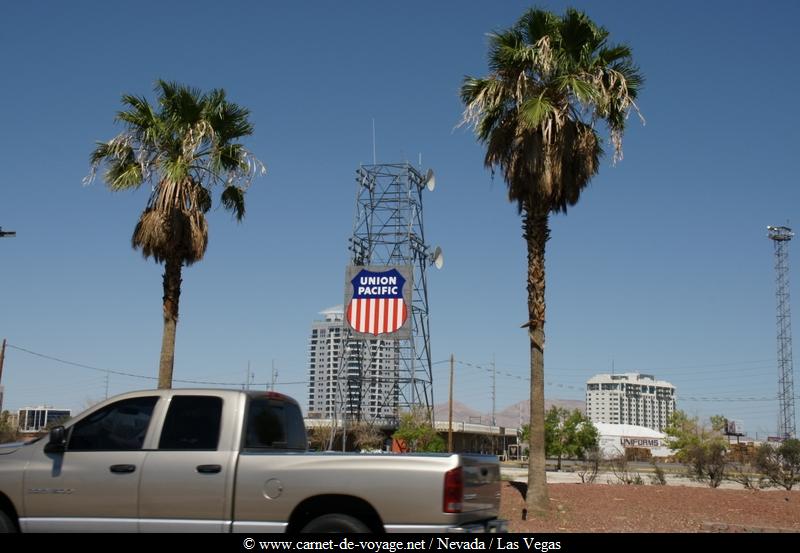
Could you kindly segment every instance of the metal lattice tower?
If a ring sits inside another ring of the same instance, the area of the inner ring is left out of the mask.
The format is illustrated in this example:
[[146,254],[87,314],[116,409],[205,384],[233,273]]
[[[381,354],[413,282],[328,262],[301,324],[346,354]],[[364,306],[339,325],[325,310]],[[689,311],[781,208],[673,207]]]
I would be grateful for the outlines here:
[[778,396],[779,402],[778,425],[778,434],[785,439],[796,437],[792,350],[791,318],[790,309],[789,284],[788,244],[794,235],[790,228],[782,226],[768,226],[768,236],[774,243],[777,313],[778,378]]
[[[353,265],[403,265],[411,267],[413,274],[412,302],[409,315],[412,326],[411,339],[391,342],[379,340],[358,341],[349,339],[349,334],[344,337],[345,350],[339,368],[339,399],[345,417],[396,426],[400,411],[421,407],[432,418],[433,396],[433,381],[430,343],[428,295],[426,267],[437,260],[426,244],[423,220],[423,193],[426,187],[433,190],[433,178],[431,170],[424,175],[409,163],[361,165],[356,173],[357,187],[353,231],[348,247]],[[397,357],[396,370],[378,376],[370,367],[370,357],[379,349]],[[381,420],[370,420],[362,403],[367,396],[381,404],[384,415],[374,417]],[[382,396],[376,400],[376,392]],[[437,247],[436,256],[441,256]]]

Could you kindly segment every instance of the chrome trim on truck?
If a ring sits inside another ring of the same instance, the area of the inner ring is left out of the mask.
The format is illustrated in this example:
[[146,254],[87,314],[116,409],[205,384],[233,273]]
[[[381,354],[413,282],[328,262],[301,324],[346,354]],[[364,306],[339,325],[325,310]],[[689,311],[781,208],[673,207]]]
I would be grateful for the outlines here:
[[285,533],[289,523],[277,522],[240,521],[233,523],[233,533]]
[[508,533],[508,526],[506,520],[493,519],[472,524],[468,524],[455,527],[447,525],[386,525],[385,529],[387,533]]

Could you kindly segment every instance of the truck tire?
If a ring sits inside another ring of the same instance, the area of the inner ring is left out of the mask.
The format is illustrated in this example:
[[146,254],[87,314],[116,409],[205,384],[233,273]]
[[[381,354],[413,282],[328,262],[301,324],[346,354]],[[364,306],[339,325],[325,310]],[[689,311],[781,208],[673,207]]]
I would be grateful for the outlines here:
[[9,516],[4,512],[0,510],[0,533],[16,533],[17,531],[16,526]]
[[358,519],[344,514],[334,513],[320,516],[312,520],[301,529],[301,533],[371,533],[370,528]]

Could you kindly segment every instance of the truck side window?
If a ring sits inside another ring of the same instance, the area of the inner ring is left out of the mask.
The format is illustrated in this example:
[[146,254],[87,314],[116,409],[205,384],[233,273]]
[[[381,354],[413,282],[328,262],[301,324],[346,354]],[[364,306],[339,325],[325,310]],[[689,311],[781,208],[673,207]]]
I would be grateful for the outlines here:
[[161,450],[216,450],[219,442],[222,410],[222,398],[215,396],[173,396],[164,423],[158,447]]
[[248,412],[244,448],[249,449],[282,449],[305,450],[307,446],[304,428],[302,424],[302,415],[296,404],[274,401],[267,398],[255,398],[250,401]]
[[73,426],[71,430],[67,450],[72,451],[113,451],[138,450],[142,448],[153,410],[159,397],[154,396],[127,399],[113,403],[93,413]]

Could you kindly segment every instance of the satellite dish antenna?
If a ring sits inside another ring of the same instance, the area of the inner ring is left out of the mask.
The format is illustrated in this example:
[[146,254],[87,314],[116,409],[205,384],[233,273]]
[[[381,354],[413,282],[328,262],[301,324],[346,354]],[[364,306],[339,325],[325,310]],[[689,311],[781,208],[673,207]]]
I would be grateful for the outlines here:
[[428,169],[425,179],[425,184],[429,191],[433,191],[435,188],[435,177],[434,173],[432,169]]
[[441,247],[437,246],[434,251],[432,255],[432,262],[437,269],[441,269],[444,264],[443,253]]

